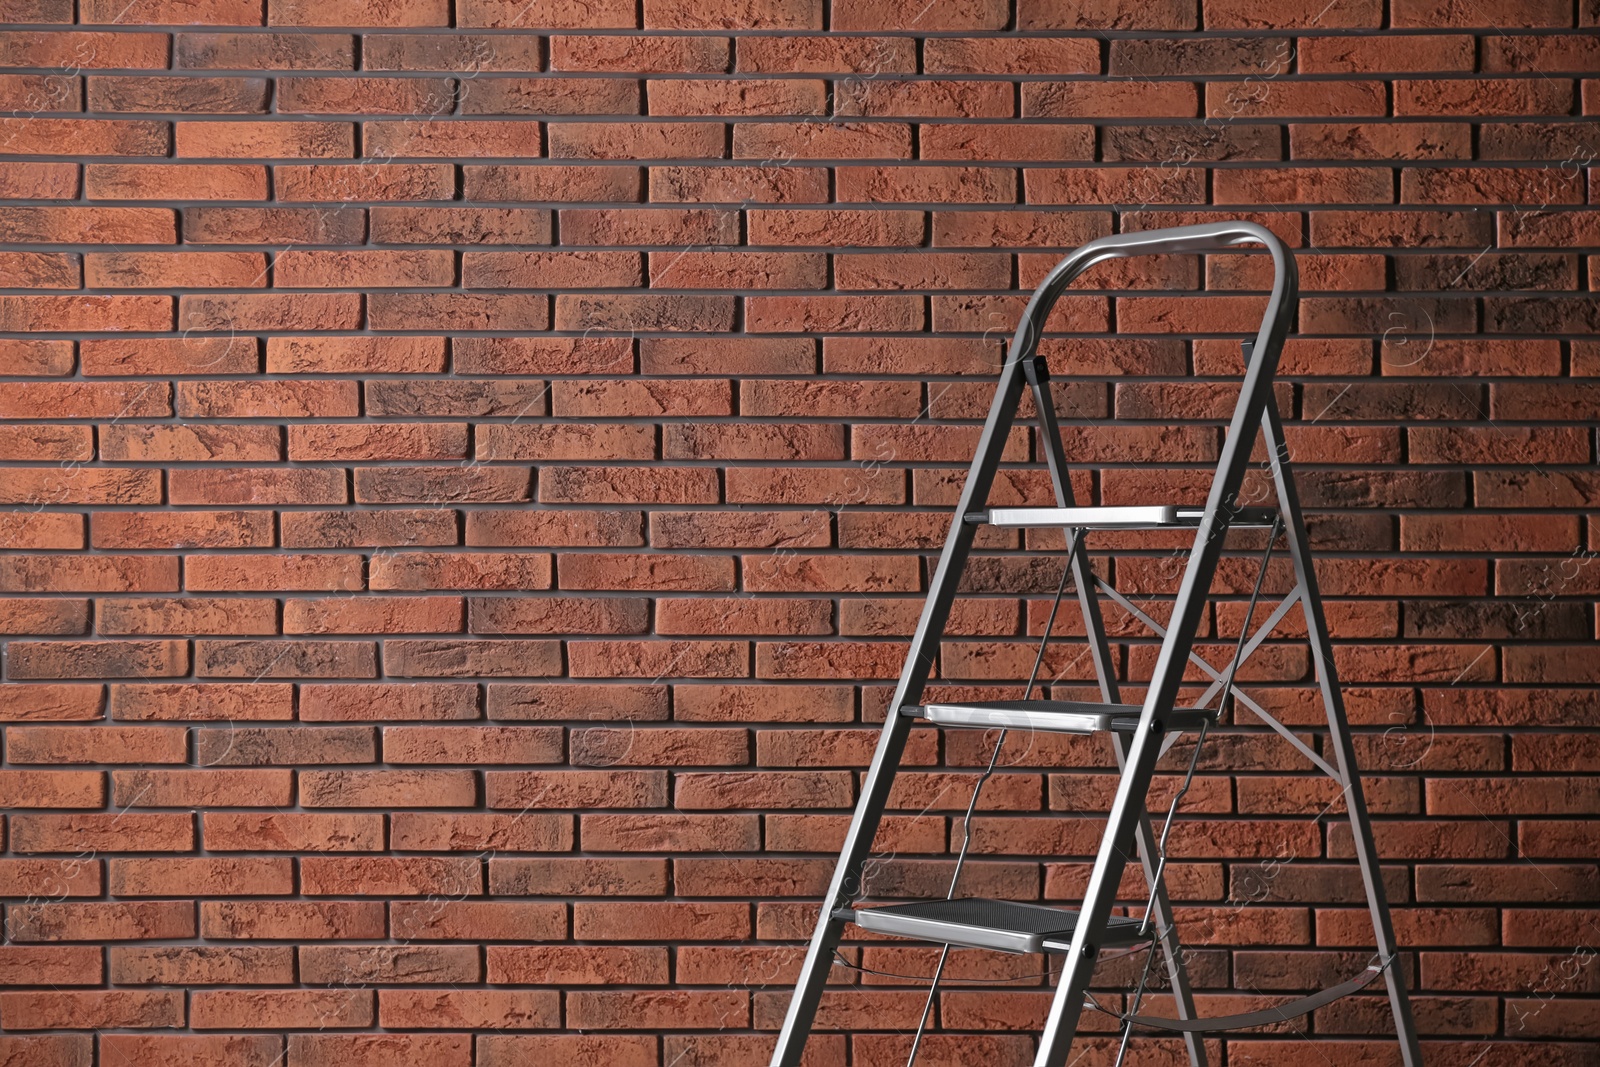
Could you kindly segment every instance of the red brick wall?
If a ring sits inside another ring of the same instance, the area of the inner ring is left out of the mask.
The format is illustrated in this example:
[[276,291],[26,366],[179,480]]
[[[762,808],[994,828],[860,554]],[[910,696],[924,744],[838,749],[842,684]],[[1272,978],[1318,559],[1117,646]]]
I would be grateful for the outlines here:
[[[641,0],[0,0],[0,360],[0,626],[5,638],[0,1062],[34,1067],[210,1065],[725,1067],[763,1062],[864,764],[1021,296],[1066,249],[1097,235],[1216,218],[1255,218],[1300,249],[1305,295],[1281,386],[1330,604],[1430,1063],[1596,1064],[1596,712],[1594,416],[1600,395],[1594,260],[1600,5],[1593,0],[1014,0]],[[1259,256],[1108,265],[1061,303],[1048,342],[1082,498],[1107,504],[1194,498],[1216,453],[1240,336],[1253,332],[1266,276]],[[1226,730],[1195,789],[1172,873],[1208,1012],[1338,979],[1367,959],[1345,835],[1287,744]],[[1080,743],[1026,754],[995,784],[968,891],[1071,901],[1110,786],[1108,750]],[[940,691],[1011,693],[1061,563],[987,540]],[[936,892],[983,737],[918,735],[876,885],[884,894]],[[947,992],[932,1062],[1026,1065],[1048,991],[1029,978]],[[1392,1063],[1378,999],[1230,1044],[1230,1064]],[[840,995],[814,1064],[894,1064],[921,1002],[916,988],[870,976]],[[1309,686],[1305,654],[1286,643],[1261,660],[1251,684],[1289,707]],[[1116,563],[1119,581],[1156,602],[1174,586],[1170,541]],[[851,953],[879,971],[926,973],[930,950],[893,944]],[[961,954],[961,979],[1033,975],[1039,962]],[[1004,492],[1040,500],[1044,484],[1019,433]],[[1153,647],[1129,634],[1118,659],[1136,691]],[[1055,691],[1080,687],[1085,662],[1069,648]],[[1173,1041],[1143,1039],[1141,1063],[1175,1063]]]

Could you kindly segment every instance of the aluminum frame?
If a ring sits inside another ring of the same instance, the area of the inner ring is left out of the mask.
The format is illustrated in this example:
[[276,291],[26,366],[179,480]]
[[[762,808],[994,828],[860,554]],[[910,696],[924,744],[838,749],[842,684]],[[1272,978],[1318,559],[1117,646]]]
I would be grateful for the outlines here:
[[[913,722],[902,710],[920,704],[977,527],[968,517],[983,512],[1026,384],[1034,393],[1046,459],[1058,508],[1072,508],[1072,496],[1043,364],[1035,358],[1047,317],[1062,291],[1089,267],[1108,259],[1157,254],[1221,252],[1246,244],[1263,245],[1274,261],[1274,282],[1256,339],[1246,346],[1246,368],[1241,389],[1135,731],[1111,734],[1122,774],[1038,1049],[1035,1067],[1065,1067],[1099,949],[1106,942],[1116,891],[1131,850],[1138,850],[1147,878],[1155,877],[1155,841],[1145,802],[1155,763],[1167,745],[1168,728],[1231,517],[1245,518],[1238,497],[1258,433],[1266,434],[1274,481],[1297,582],[1379,951],[1386,957],[1395,951],[1391,922],[1295,488],[1271,389],[1281,351],[1295,313],[1298,277],[1294,259],[1278,238],[1259,224],[1233,221],[1109,236],[1083,245],[1056,265],[1030,298],[1010,348],[902,670],[770,1063],[772,1067],[798,1067],[851,906],[862,891],[862,872]],[[1117,688],[1098,602],[1098,589],[1080,536],[1069,558],[1104,701],[1117,704]],[[1164,886],[1156,879],[1153,906],[1167,955],[1179,1018],[1193,1019],[1193,1006]],[[1384,969],[1404,1067],[1420,1067],[1422,1061],[1401,969],[1397,964]],[[1184,1034],[1192,1067],[1207,1063],[1200,1033]]]

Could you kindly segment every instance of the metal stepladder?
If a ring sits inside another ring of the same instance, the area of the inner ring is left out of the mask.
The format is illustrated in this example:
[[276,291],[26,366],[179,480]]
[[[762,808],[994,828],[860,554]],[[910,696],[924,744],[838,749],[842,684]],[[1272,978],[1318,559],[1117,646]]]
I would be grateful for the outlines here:
[[[846,925],[943,946],[908,1062],[914,1062],[952,946],[1060,956],[1060,975],[1038,1045],[1035,1067],[1065,1067],[1085,1006],[1120,1019],[1119,1067],[1135,1026],[1182,1033],[1192,1067],[1206,1067],[1205,1033],[1269,1025],[1296,1018],[1384,977],[1404,1067],[1420,1067],[1422,1062],[1338,679],[1272,384],[1298,299],[1296,263],[1276,236],[1252,222],[1227,222],[1109,236],[1081,246],[1058,264],[1034,292],[1008,352],[993,401],[843,845],[771,1062],[772,1067],[798,1067]],[[1197,1019],[1164,883],[1167,838],[1209,728],[1223,712],[1242,706],[1283,737],[1337,784],[1345,806],[1374,930],[1375,960],[1365,971],[1329,989],[1250,1013]],[[1156,254],[1223,252],[1245,244],[1264,245],[1275,265],[1274,283],[1257,337],[1244,345],[1246,370],[1204,507],[1075,507],[1045,364],[1036,351],[1048,316],[1060,293],[1087,268],[1106,259]],[[1110,734],[1121,775],[1080,910],[955,895],[971,836],[963,839],[946,899],[861,907],[863,869],[912,726],[917,719],[942,727],[999,730],[993,756],[977,783],[962,826],[969,828],[982,785],[994,771],[1007,730]],[[922,699],[975,534],[983,526],[1063,529],[1067,561],[1027,688],[1020,700],[925,704]],[[1301,607],[1327,725],[1332,764],[1234,684],[1235,671],[1297,604]],[[1084,538],[1093,530],[1193,529],[1195,539],[1165,628],[1091,571]],[[1228,530],[1239,526],[1268,529],[1266,548],[1230,663],[1219,670],[1192,652]],[[1101,703],[1032,698],[1068,575],[1072,578],[1099,684]],[[988,508],[988,495],[1026,387],[1032,393],[1056,508]],[[1099,603],[1103,594],[1163,639],[1142,706],[1121,703]],[[1143,973],[1124,1013],[1103,1008],[1088,993],[1097,962],[1104,948],[1145,950]],[[1145,805],[1156,761],[1185,734],[1193,739],[1194,751],[1158,839]],[[1281,534],[1292,564],[1295,587],[1251,635],[1251,624],[1267,566]],[[1243,507],[1240,495],[1258,431],[1264,435],[1277,507]],[[1138,1014],[1157,948],[1165,957],[1177,1019]],[[1137,851],[1150,894],[1141,918],[1113,915],[1120,881],[1133,851]],[[1190,663],[1213,680],[1199,699],[1179,704],[1179,690]]]

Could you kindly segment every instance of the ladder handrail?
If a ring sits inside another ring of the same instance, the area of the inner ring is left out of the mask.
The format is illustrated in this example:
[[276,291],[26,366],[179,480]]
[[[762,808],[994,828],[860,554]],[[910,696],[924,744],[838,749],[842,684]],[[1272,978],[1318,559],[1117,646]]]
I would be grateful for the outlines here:
[[1298,273],[1295,260],[1278,236],[1259,224],[1239,220],[1111,235],[1085,243],[1063,258],[1036,288],[1025,309],[1006,358],[1009,367],[1035,355],[1046,321],[1060,295],[1074,280],[1096,264],[1111,259],[1163,254],[1221,252],[1252,243],[1263,245],[1274,260],[1274,282],[1246,371],[1246,378],[1263,360],[1272,360],[1266,376],[1270,379],[1275,373],[1278,354],[1290,328],[1298,295]]

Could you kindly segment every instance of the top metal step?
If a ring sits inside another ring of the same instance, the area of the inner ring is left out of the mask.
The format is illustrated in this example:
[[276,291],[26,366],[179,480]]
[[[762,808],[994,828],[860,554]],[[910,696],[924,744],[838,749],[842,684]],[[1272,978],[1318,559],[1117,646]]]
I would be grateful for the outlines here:
[[[936,943],[1017,953],[1041,952],[1068,953],[1079,916],[1078,912],[1028,903],[984,898],[921,901],[859,909],[843,914],[868,931]],[[1151,932],[1139,933],[1140,921],[1115,915],[1109,920],[1104,945],[1132,944],[1149,938]]]
[[[1198,527],[1204,512],[1200,507],[1163,505],[1145,506],[1017,508],[998,508],[966,515],[966,522],[1009,528],[1056,527],[1127,530]],[[1230,527],[1271,527],[1278,516],[1275,508],[1241,508],[1231,512],[1219,511],[1219,517]]]
[[[1142,708],[1138,705],[1048,700],[999,700],[955,704],[935,703],[903,708],[903,714],[947,726],[1009,729],[1084,734],[1112,731],[1127,733],[1137,728]],[[1166,727],[1172,730],[1192,729],[1210,720],[1211,712],[1197,709],[1180,709],[1169,712],[1165,719]]]

